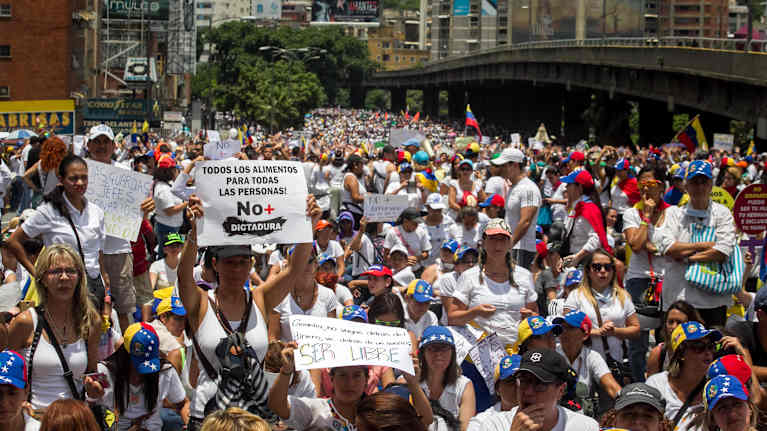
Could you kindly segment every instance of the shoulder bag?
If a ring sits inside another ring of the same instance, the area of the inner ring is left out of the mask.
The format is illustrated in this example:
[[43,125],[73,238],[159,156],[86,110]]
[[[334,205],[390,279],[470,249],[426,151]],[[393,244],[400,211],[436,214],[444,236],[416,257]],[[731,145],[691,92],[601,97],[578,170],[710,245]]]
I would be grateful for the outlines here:
[[[619,361],[612,357],[607,340],[607,336],[601,335],[601,339],[603,346],[606,362],[611,373],[620,386],[624,386],[627,384],[631,383],[632,377],[631,367],[626,361]],[[596,314],[599,327],[601,328],[603,324],[601,313],[597,302],[592,304]]]
[[[734,294],[741,290],[745,267],[740,247],[735,243],[732,252],[724,262],[700,262],[690,263],[685,272],[685,280],[691,285],[711,294],[725,296]],[[692,223],[690,227],[690,241],[694,243],[701,242],[716,242],[715,228],[697,223]]]

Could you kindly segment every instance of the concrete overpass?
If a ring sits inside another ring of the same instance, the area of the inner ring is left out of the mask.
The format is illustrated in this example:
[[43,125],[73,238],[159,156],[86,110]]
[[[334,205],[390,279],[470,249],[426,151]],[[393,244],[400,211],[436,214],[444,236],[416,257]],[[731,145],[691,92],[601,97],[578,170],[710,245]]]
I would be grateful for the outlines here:
[[[707,133],[728,133],[730,119],[744,120],[757,125],[759,137],[767,138],[767,53],[742,50],[747,41],[677,38],[672,40],[612,39],[534,42],[485,51],[474,55],[445,59],[428,63],[425,67],[392,72],[379,72],[362,81],[362,87],[351,93],[357,105],[367,89],[378,88],[391,90],[391,108],[395,112],[405,108],[405,96],[408,89],[423,89],[424,113],[434,116],[439,113],[439,91],[447,90],[450,117],[458,118],[463,115],[466,103],[470,103],[475,114],[483,119],[518,127],[520,131],[533,130],[542,121],[558,132],[558,125],[564,119],[568,140],[585,137],[582,115],[596,97],[608,116],[605,132],[620,135],[626,133],[627,101],[639,101],[643,142],[666,143],[671,136],[671,117],[678,112],[700,113]],[[754,41],[751,48],[760,49],[760,42]]]

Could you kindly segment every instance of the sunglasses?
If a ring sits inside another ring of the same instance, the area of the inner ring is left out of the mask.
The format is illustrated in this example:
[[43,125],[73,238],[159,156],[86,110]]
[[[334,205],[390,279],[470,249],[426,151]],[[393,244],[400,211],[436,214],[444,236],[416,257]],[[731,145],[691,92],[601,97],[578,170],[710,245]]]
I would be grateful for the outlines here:
[[461,166],[460,171],[472,171],[473,169],[469,167],[462,167]]
[[715,350],[715,344],[711,342],[707,341],[691,341],[687,343],[687,349],[695,353],[699,354],[704,352],[708,350],[713,351]]
[[378,319],[375,319],[375,324],[378,325],[382,325],[392,327],[399,327],[401,323],[401,320],[386,321]]
[[591,270],[595,272],[599,272],[603,269],[608,272],[612,271],[614,269],[614,265],[611,263],[607,263],[603,264],[599,263],[592,263],[591,266]]

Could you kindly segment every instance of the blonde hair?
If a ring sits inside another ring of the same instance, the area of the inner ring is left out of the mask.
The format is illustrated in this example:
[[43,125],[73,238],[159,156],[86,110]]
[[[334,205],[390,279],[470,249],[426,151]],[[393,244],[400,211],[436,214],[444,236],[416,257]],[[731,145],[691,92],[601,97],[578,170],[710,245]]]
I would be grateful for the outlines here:
[[89,297],[89,291],[87,285],[87,274],[82,260],[79,254],[67,244],[52,244],[44,249],[39,256],[35,265],[35,278],[41,307],[47,307],[47,287],[45,283],[45,275],[58,257],[66,257],[72,261],[78,273],[78,280],[73,299],[71,312],[75,319],[78,334],[87,341],[89,329],[100,320],[99,314]]
[[239,408],[231,407],[224,410],[219,410],[209,415],[202,424],[200,431],[272,431],[271,426],[264,420],[258,416]]
[[585,275],[583,278],[576,291],[586,298],[591,305],[596,309],[598,306],[597,302],[592,290],[590,278],[588,272],[592,269],[590,268],[594,255],[599,254],[607,256],[613,266],[613,271],[611,283],[612,285],[612,294],[613,298],[617,298],[623,307],[626,300],[631,298],[626,289],[621,286],[618,280],[616,266],[616,259],[610,253],[605,250],[600,248],[587,256],[584,265]]

